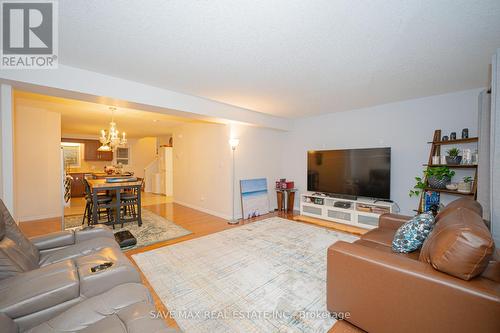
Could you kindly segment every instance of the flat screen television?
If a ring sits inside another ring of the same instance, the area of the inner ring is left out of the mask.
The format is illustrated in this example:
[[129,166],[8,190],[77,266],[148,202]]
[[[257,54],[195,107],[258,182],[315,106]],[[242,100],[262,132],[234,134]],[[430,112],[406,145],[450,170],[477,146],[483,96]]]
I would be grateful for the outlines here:
[[352,149],[334,150],[308,151],[308,172],[307,183],[308,191],[321,192],[351,198],[359,197],[358,196],[381,199],[390,199],[390,177],[391,155],[391,148],[371,148],[367,149]]

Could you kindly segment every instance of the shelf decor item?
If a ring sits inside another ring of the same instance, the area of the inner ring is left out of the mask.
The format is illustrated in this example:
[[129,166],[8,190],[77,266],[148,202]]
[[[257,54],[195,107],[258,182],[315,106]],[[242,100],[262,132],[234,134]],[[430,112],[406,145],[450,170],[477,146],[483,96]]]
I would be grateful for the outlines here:
[[464,128],[462,131],[462,139],[466,139],[469,138],[469,132],[468,128]]
[[447,184],[451,183],[451,179],[455,174],[455,172],[451,170],[446,166],[441,166],[439,167],[431,167],[427,169],[424,173],[427,177],[429,187],[435,189],[445,189]]
[[456,138],[456,132],[451,132],[450,135],[450,140],[456,140],[457,136]]
[[445,135],[445,136],[442,137],[442,141],[448,141],[449,139],[449,137]]
[[472,190],[473,181],[472,177],[468,176],[466,177],[464,177],[462,181],[458,183],[458,192],[465,193],[470,193]]
[[431,208],[435,207],[439,207],[440,201],[440,193],[438,192],[430,191],[426,191],[425,194],[425,198],[424,211],[426,212],[431,210]]
[[447,164],[452,165],[459,165],[462,159],[462,156],[458,155],[460,154],[460,150],[457,148],[456,147],[449,149],[447,152],[448,156],[446,156],[446,160]]
[[461,164],[466,165],[471,165],[472,163],[472,153],[471,149],[465,148],[467,149],[463,149],[462,153],[462,157]]

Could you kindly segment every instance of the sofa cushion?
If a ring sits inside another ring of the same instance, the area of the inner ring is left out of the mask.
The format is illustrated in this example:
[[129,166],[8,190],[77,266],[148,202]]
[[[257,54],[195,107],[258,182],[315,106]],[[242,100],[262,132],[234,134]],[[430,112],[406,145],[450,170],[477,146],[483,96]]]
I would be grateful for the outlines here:
[[149,293],[146,287],[137,283],[130,283],[118,286],[100,295],[92,297],[76,305],[52,319],[28,331],[32,333],[65,332],[161,332],[167,329],[165,323],[159,318],[156,319],[151,317],[151,313],[155,310]]
[[399,253],[409,253],[421,248],[425,240],[433,229],[434,223],[434,216],[430,213],[423,213],[418,215],[406,222],[396,231],[392,244],[392,251]]
[[11,239],[20,249],[20,250],[29,261],[30,261],[33,268],[37,268],[39,259],[39,252],[37,248],[26,238],[17,225],[4,204],[2,200],[0,200],[0,223],[3,223],[5,228],[5,236]]
[[420,260],[429,263],[436,269],[464,280],[469,280],[480,274],[484,271],[488,264],[495,247],[491,234],[483,222],[482,217],[469,208],[460,207],[446,214],[435,227],[423,245],[420,256]]
[[482,206],[476,201],[470,198],[465,197],[453,201],[447,205],[439,213],[436,217],[436,223],[449,214],[453,212],[458,208],[465,208],[471,210],[477,214],[482,217],[483,212],[482,211]]
[[369,241],[390,247],[391,247],[393,238],[396,231],[396,229],[382,228],[376,228],[362,235],[360,238],[364,240]]

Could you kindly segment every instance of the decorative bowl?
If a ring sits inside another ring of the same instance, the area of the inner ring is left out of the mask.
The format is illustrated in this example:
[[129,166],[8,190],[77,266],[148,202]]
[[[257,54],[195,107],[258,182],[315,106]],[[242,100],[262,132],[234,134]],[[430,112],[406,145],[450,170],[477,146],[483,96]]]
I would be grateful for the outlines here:
[[456,183],[451,183],[446,185],[446,189],[454,191],[458,189],[458,184]]

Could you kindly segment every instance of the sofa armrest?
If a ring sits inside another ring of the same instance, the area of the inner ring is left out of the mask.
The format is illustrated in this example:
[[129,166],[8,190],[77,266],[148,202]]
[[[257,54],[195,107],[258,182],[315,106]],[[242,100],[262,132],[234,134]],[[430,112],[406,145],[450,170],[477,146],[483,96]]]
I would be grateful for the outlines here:
[[102,237],[114,239],[114,234],[112,230],[108,227],[104,225],[99,224],[94,226],[84,228],[80,230],[76,230],[75,233],[75,243],[77,243],[91,239]]
[[40,251],[52,249],[59,248],[75,244],[75,236],[73,230],[66,230],[58,232],[50,233],[46,235],[38,236],[30,238],[30,240]]
[[465,281],[435,270],[428,264],[397,254],[380,251],[360,245],[340,241],[329,247],[327,261],[327,309],[332,312],[350,312],[349,322],[368,332],[500,332],[500,288],[498,283],[482,278]]
[[[80,280],[80,294],[85,297],[93,297],[113,288],[115,286],[127,283],[141,283],[141,278],[139,273],[132,263],[128,259],[119,249],[109,248],[105,248],[97,252],[83,257],[75,258],[75,262],[77,267]],[[112,263],[112,267],[99,271],[93,273],[91,269],[96,266],[105,263]]]
[[410,216],[401,215],[397,214],[387,213],[386,214],[382,214],[379,219],[379,227],[383,228],[387,228],[396,230],[397,229],[406,222],[413,218]]
[[41,311],[45,310],[76,298],[80,297],[79,288],[79,279],[77,270],[74,264],[71,260],[61,262],[30,271],[2,280],[0,286],[0,312],[5,314],[13,320]]

